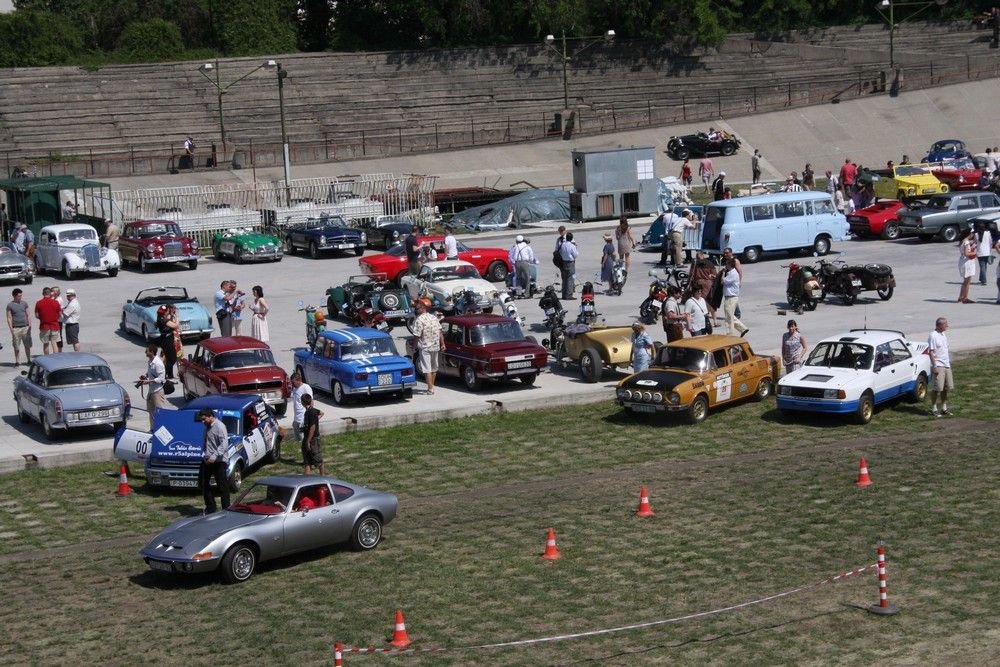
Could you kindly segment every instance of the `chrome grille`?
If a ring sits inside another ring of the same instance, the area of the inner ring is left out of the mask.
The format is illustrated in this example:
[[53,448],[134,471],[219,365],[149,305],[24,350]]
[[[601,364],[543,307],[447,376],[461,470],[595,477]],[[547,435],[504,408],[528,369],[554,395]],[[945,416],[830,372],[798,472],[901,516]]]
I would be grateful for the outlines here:
[[791,396],[805,398],[815,398],[819,399],[824,397],[824,389],[792,386],[791,389]]
[[163,248],[164,256],[167,257],[175,257],[182,256],[183,252],[183,248],[181,243],[176,241],[164,244]]
[[100,248],[95,244],[88,244],[83,247],[84,258],[88,267],[100,267]]

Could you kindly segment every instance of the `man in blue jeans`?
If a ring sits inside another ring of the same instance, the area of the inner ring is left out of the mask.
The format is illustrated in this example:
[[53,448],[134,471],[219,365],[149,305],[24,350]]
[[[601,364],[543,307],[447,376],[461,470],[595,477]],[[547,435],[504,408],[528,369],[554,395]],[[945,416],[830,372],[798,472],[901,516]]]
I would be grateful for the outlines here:
[[569,231],[559,248],[562,265],[560,268],[562,284],[562,299],[567,300],[572,298],[575,287],[575,263],[578,257],[578,250],[573,239],[573,234]]
[[211,514],[218,510],[210,482],[214,478],[221,497],[222,509],[228,508],[230,504],[230,498],[227,474],[228,462],[229,437],[226,427],[210,408],[202,408],[197,414],[197,419],[205,425],[206,431],[202,460],[200,464],[199,479],[203,494],[205,505],[205,514]]

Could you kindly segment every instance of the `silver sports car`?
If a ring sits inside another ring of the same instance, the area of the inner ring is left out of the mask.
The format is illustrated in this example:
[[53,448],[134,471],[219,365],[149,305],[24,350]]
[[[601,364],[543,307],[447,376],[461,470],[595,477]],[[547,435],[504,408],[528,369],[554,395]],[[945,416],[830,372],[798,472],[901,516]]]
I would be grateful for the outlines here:
[[180,519],[155,536],[139,553],[151,569],[174,573],[195,573],[219,570],[227,583],[240,583],[250,578],[257,563],[295,553],[344,542],[361,551],[374,549],[381,540],[383,526],[395,517],[398,504],[396,496],[328,477],[293,475],[264,477],[241,494],[227,510],[207,515]]

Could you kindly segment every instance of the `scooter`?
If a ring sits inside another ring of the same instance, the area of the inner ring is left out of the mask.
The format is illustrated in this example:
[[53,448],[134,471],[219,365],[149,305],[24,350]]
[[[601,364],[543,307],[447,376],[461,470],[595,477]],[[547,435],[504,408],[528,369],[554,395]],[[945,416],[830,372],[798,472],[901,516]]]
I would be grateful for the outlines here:
[[299,301],[299,312],[306,312],[306,337],[307,345],[312,349],[320,333],[326,331],[326,320],[325,315],[322,310],[310,305],[304,305],[302,301]]
[[667,296],[668,287],[672,285],[677,287],[682,291],[687,287],[689,280],[688,274],[686,270],[675,267],[663,272],[651,270],[647,274],[654,279],[650,284],[648,297],[639,305],[639,319],[643,324],[652,325],[660,318]]
[[800,314],[805,310],[814,311],[820,300],[818,293],[821,289],[819,282],[811,270],[805,268],[793,262],[788,265],[783,265],[782,268],[788,268],[788,273],[786,287],[786,298],[789,308],[793,309]]
[[608,293],[615,295],[621,295],[627,279],[627,272],[625,268],[624,260],[618,259],[612,264],[612,278]]
[[581,292],[581,299],[579,313],[576,322],[582,324],[593,324],[596,322],[598,315],[596,308],[594,290],[593,284],[589,281],[584,283]]

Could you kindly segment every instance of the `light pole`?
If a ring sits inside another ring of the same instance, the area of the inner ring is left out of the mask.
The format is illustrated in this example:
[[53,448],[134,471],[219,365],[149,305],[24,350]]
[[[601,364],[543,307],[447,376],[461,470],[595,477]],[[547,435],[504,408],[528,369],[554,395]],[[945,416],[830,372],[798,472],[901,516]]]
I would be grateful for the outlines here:
[[[560,58],[562,67],[562,74],[564,101],[563,109],[569,109],[568,96],[568,89],[567,66],[572,59],[588,48],[601,41],[610,44],[615,38],[615,30],[608,29],[603,35],[567,38],[564,31],[561,36],[561,51],[554,46],[556,39],[554,35],[548,34],[545,38],[544,43],[548,50]],[[570,40],[585,42],[570,55],[567,44]]]
[[890,30],[889,33],[889,47],[890,69],[895,71],[894,50],[894,33],[898,24],[895,20],[895,7],[911,7],[915,8],[911,13],[903,18],[900,22],[904,22],[911,19],[929,7],[934,5],[941,6],[947,5],[948,0],[929,0],[917,2],[908,1],[900,2],[893,0],[881,0],[875,8],[884,20],[888,22]]
[[279,101],[280,122],[282,142],[283,170],[284,172],[286,206],[290,206],[290,169],[289,148],[286,129],[285,113],[283,91],[283,83],[288,74],[279,61],[269,60],[263,65],[271,69],[275,69],[277,74]]
[[[223,152],[225,153],[227,144],[224,121],[223,106],[223,95],[233,86],[263,68],[270,66],[267,64],[275,61],[269,61],[258,66],[241,76],[237,79],[225,85],[221,85],[220,76],[219,60],[215,60],[214,64],[212,63],[205,63],[199,66],[198,70],[201,75],[215,87],[217,94],[218,113],[220,130],[220,138],[223,145]],[[214,71],[214,78],[209,74]]]

